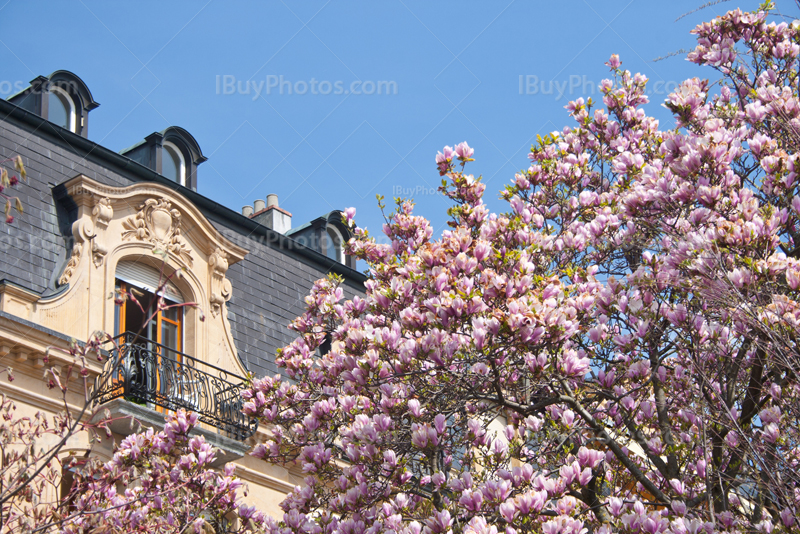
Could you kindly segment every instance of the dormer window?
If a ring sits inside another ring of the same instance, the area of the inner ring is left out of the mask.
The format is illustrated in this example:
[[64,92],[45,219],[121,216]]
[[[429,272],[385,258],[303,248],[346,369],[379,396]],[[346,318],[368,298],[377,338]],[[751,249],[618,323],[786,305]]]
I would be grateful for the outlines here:
[[343,217],[343,212],[336,210],[313,220],[301,226],[291,229],[283,234],[301,244],[316,251],[334,262],[342,264],[352,269],[357,269],[356,258],[345,253],[345,245],[353,235],[348,228],[342,221]]
[[162,170],[161,174],[165,177],[173,181],[182,185],[186,185],[186,167],[184,158],[180,150],[176,145],[166,140],[163,144],[162,165]]
[[196,191],[197,187],[197,167],[207,159],[202,153],[198,144],[192,135],[183,128],[172,126],[160,132],[155,132],[149,135],[141,142],[122,151],[121,154],[141,164],[162,176],[175,183]]
[[48,95],[48,120],[60,126],[73,132],[76,132],[76,112],[74,102],[67,92],[56,86],[51,86]]
[[86,84],[79,77],[68,71],[60,70],[54,72],[49,76],[39,76],[32,80],[29,87],[7,99],[12,103],[35,114],[60,127],[86,138],[88,134],[88,113],[99,105],[93,98]]

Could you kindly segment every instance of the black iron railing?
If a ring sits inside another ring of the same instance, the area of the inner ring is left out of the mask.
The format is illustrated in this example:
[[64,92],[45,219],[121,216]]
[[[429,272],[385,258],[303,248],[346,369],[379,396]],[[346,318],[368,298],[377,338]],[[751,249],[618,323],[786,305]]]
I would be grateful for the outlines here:
[[244,387],[243,378],[130,332],[114,337],[114,343],[97,384],[97,393],[101,404],[117,398],[124,398],[135,403],[171,410],[183,408],[197,413],[200,421],[216,428],[222,433],[237,440],[244,440],[255,432],[258,421],[246,417],[241,411],[244,402],[241,393]]

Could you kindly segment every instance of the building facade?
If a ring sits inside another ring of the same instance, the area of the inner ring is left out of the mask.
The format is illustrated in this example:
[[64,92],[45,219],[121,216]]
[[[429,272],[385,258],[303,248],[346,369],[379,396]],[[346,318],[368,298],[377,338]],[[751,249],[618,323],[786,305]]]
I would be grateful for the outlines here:
[[[107,343],[103,361],[86,361],[95,393],[115,419],[113,439],[90,446],[86,435],[74,436],[63,454],[111,456],[114,441],[131,432],[130,417],[158,427],[165,412],[183,407],[200,413],[201,432],[226,453],[219,462],[235,461],[237,474],[250,485],[249,500],[263,510],[277,515],[283,495],[301,481],[300,475],[249,457],[246,453],[266,432],[240,413],[242,380],[248,373],[257,377],[276,374],[275,352],[294,338],[287,325],[304,310],[304,298],[315,281],[332,272],[343,276],[346,297],[363,292],[364,275],[355,270],[355,260],[343,254],[342,245],[350,237],[338,210],[299,225],[272,195],[236,213],[197,192],[197,169],[206,159],[193,135],[178,126],[148,135],[129,148],[117,153],[88,139],[89,113],[99,106],[82,80],[67,70],[35,78],[28,89],[0,103],[0,149],[3,159],[21,155],[28,175],[15,189],[25,211],[0,229],[0,362],[14,369],[16,381],[0,383],[0,391],[16,400],[20,410],[58,412],[64,404],[42,381],[43,368],[54,367],[64,373],[74,360],[66,352],[73,341],[84,342],[97,332],[107,332],[115,341]],[[69,409],[79,413],[85,396],[82,384],[75,381],[68,400]],[[153,304],[161,296],[171,307],[158,311]],[[114,298],[122,292],[135,296],[131,299]]]

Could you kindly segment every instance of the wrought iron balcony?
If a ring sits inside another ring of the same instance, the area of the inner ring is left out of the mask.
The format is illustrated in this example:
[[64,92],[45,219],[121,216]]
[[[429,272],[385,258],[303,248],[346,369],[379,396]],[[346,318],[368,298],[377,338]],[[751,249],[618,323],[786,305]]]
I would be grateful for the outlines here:
[[231,438],[241,441],[254,434],[258,421],[246,417],[241,411],[244,402],[241,395],[244,385],[244,379],[236,375],[133,333],[127,332],[114,338],[115,344],[110,353],[97,384],[98,401],[102,404],[120,398],[139,404],[171,411],[183,408],[197,413],[200,421],[209,425]]

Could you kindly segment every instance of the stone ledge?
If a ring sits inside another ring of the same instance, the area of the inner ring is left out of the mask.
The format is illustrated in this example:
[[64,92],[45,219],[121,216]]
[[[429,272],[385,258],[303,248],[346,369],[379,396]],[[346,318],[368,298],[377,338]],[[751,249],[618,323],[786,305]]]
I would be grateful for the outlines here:
[[[163,429],[165,419],[164,414],[147,406],[133,403],[119,397],[101,406],[100,411],[91,421],[96,422],[102,418],[102,414],[107,408],[113,420],[108,426],[113,432],[123,435],[132,434],[131,420],[139,422],[143,428],[152,427],[156,429]],[[212,467],[219,467],[243,457],[251,449],[247,444],[197,426],[192,430],[191,435],[199,435],[218,450],[217,459],[212,463]]]

